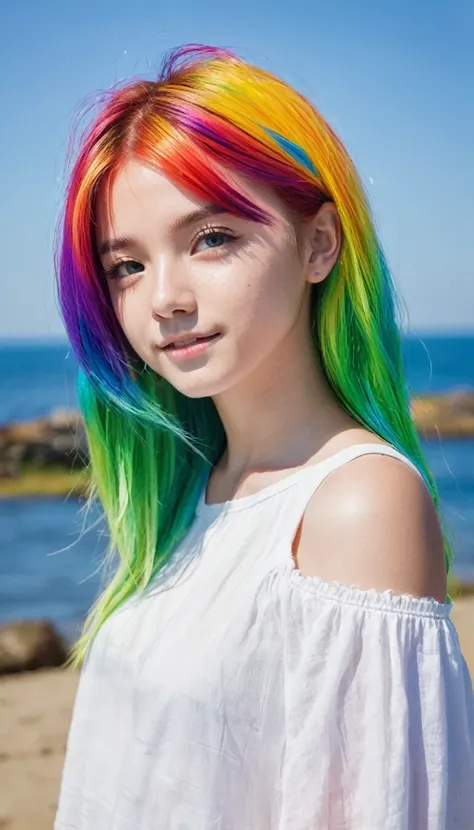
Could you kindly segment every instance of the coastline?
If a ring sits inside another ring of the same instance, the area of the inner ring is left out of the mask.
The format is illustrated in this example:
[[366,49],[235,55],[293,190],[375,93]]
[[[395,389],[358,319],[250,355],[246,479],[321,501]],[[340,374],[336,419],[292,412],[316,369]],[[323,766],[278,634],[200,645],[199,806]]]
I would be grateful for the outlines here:
[[[50,416],[23,422],[16,422],[0,425],[0,499],[41,496],[84,498],[89,488],[87,441],[81,417],[77,410],[57,410],[51,411]],[[421,439],[440,438],[474,440],[474,391],[460,389],[437,395],[426,395],[414,396],[409,403],[415,425]]]

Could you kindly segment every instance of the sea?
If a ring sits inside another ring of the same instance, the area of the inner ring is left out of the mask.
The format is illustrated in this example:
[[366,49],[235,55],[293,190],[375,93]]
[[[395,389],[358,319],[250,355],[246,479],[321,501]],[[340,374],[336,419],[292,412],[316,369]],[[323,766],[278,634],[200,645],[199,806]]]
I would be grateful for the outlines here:
[[[100,566],[107,543],[107,529],[98,511],[85,516],[82,502],[70,497],[0,498],[0,623],[15,619],[50,619],[68,639],[72,640],[101,586]],[[73,354],[64,340],[13,341],[0,341],[0,425],[13,421],[24,421],[50,414],[54,409],[76,409],[76,366]],[[437,439],[423,442],[423,447],[439,488],[441,504],[455,549],[454,574],[474,583],[474,439]],[[404,339],[404,357],[409,386],[413,395],[466,390],[474,391],[474,334],[462,336],[411,336]]]

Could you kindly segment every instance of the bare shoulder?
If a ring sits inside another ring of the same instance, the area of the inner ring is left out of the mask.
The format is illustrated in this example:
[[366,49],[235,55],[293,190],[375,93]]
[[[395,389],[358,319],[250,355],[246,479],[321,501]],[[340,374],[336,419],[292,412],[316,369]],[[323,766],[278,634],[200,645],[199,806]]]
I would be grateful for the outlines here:
[[420,476],[408,465],[396,458],[376,454],[361,456],[337,469],[326,478],[314,494],[305,512],[294,552],[298,568],[305,575],[356,586],[363,589],[390,590],[415,596],[431,596],[441,602],[445,601],[447,591],[443,540],[438,515],[429,492]]

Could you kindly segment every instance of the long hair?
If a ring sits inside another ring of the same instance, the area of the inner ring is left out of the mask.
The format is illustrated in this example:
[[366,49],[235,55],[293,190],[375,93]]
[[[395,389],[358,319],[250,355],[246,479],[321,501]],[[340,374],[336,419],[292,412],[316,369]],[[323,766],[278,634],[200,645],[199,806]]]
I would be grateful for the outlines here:
[[[100,500],[108,525],[110,542],[104,564],[117,563],[113,575],[91,609],[81,635],[72,650],[71,664],[79,666],[102,623],[133,593],[143,591],[168,560],[192,522],[203,477],[225,448],[225,432],[211,398],[188,399],[155,373],[149,371],[127,341],[114,314],[99,263],[93,235],[99,185],[107,187],[124,164],[132,158],[161,171],[177,185],[242,217],[265,223],[271,219],[232,184],[232,171],[271,186],[298,218],[310,217],[327,200],[335,203],[344,233],[340,256],[329,277],[312,288],[311,330],[325,377],[343,406],[359,423],[405,454],[419,469],[439,511],[439,494],[421,447],[411,414],[401,348],[400,306],[360,180],[349,155],[327,122],[309,101],[278,78],[219,48],[189,45],[171,52],[164,60],[157,80],[135,80],[106,94],[83,139],[69,179],[57,253],[58,296],[63,320],[79,365],[79,400],[90,451],[91,483],[87,504]],[[446,566],[449,571],[451,548],[445,533]]]

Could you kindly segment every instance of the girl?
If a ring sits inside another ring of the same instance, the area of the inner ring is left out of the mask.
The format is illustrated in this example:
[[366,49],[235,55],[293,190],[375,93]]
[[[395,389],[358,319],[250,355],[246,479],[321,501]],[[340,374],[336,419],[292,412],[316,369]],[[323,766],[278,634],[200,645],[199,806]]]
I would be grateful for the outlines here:
[[451,619],[446,583],[451,553],[438,512],[438,495],[411,418],[403,370],[395,293],[358,176],[343,146],[314,106],[282,81],[217,48],[188,46],[168,56],[157,81],[135,81],[109,94],[83,142],[68,188],[59,264],[59,295],[65,324],[80,365],[80,401],[90,447],[94,489],[104,508],[110,531],[110,555],[119,554],[114,575],[94,606],[72,655],[74,665],[83,664],[65,762],[55,830],[455,830],[469,830],[474,808],[474,712],[471,682]]

